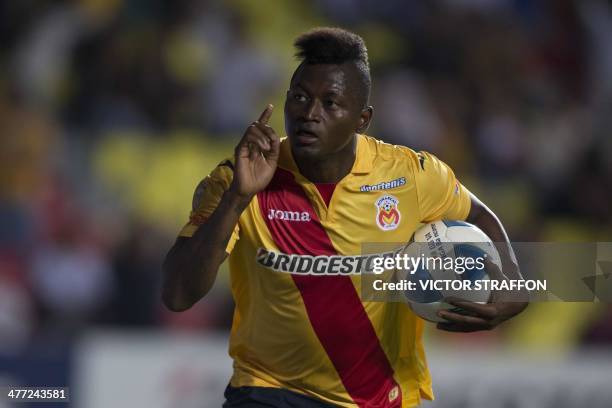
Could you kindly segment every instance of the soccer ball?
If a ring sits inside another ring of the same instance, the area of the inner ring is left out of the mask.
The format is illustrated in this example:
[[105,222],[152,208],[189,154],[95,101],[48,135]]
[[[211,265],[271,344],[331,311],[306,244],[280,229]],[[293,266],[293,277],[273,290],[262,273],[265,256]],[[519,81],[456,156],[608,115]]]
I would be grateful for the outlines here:
[[436,315],[440,309],[450,310],[457,313],[464,313],[463,309],[458,308],[442,301],[447,297],[454,297],[480,303],[487,303],[490,298],[490,291],[487,284],[489,277],[483,264],[487,258],[501,269],[501,259],[495,246],[488,236],[476,226],[463,221],[449,221],[445,220],[430,223],[419,228],[413,235],[409,244],[404,248],[404,253],[420,262],[407,272],[404,278],[414,283],[411,290],[404,291],[412,311],[420,317],[433,322],[443,322],[446,321]]

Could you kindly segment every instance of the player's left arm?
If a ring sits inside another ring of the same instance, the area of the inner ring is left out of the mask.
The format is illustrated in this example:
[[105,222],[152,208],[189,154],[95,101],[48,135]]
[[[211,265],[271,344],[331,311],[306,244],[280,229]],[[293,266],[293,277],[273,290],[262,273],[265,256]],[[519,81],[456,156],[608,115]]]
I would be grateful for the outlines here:
[[[493,329],[498,325],[522,312],[527,306],[528,293],[522,292],[495,292],[491,303],[482,304],[456,299],[446,299],[447,302],[464,310],[466,314],[461,314],[448,311],[440,311],[439,316],[449,321],[437,324],[439,329],[456,332],[468,332]],[[509,279],[514,280],[523,279],[513,249],[503,226],[498,217],[472,193],[470,193],[471,207],[466,221],[477,226],[495,242],[502,261],[502,271],[491,261],[486,262],[486,268],[491,279]]]

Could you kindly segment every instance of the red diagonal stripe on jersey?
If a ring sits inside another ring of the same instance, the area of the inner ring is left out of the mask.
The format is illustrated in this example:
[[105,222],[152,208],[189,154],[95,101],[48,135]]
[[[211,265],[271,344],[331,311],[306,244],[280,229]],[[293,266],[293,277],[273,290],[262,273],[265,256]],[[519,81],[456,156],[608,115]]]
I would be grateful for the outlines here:
[[[388,408],[401,406],[401,391],[393,377],[393,371],[349,276],[308,276],[292,274],[293,279],[302,296],[308,316],[314,330],[340,377],[348,393],[359,407],[384,407]],[[294,179],[292,173],[279,168],[267,189],[257,194],[261,213],[276,244],[281,251],[288,254],[313,255],[333,255],[337,253],[302,188]],[[300,212],[309,212],[311,221],[288,221],[269,216],[270,210]],[[397,397],[390,402],[389,395],[397,386]]]

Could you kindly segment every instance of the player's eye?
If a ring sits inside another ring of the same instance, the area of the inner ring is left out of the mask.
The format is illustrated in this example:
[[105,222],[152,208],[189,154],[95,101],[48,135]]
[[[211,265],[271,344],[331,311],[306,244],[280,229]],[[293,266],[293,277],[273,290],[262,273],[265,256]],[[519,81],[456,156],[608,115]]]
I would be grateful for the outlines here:
[[299,93],[293,93],[293,99],[298,102],[303,102],[307,101],[307,99],[306,95]]
[[338,106],[338,105],[335,100],[330,99],[328,99],[324,101],[325,106],[332,108],[334,108]]

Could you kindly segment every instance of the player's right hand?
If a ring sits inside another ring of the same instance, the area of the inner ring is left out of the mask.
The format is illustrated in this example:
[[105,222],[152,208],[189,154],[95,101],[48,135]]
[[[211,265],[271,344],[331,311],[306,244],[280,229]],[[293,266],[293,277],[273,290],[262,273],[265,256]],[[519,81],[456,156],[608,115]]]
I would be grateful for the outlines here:
[[272,114],[273,105],[268,105],[262,113],[257,121],[253,122],[246,130],[241,140],[235,149],[235,172],[230,190],[239,195],[245,197],[249,197],[264,189],[272,179],[278,163],[280,144],[280,140],[273,129],[267,124]]

